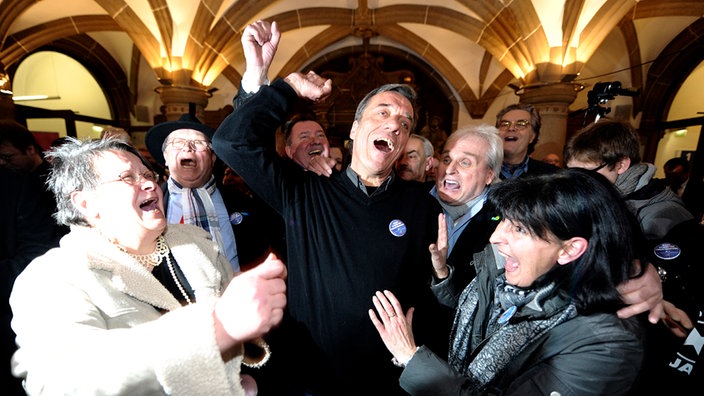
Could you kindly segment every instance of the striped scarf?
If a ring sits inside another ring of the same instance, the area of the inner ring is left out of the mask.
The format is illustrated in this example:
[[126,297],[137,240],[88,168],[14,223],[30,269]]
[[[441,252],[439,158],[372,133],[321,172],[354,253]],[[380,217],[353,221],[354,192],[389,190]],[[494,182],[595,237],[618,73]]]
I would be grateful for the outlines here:
[[214,175],[210,179],[204,186],[195,189],[189,188],[185,188],[176,182],[173,178],[169,178],[167,182],[169,193],[173,195],[177,194],[181,194],[181,200],[183,215],[183,223],[196,225],[208,231],[217,243],[220,251],[224,255],[226,255],[224,244],[220,229],[217,213],[211,196],[215,191],[216,188]]

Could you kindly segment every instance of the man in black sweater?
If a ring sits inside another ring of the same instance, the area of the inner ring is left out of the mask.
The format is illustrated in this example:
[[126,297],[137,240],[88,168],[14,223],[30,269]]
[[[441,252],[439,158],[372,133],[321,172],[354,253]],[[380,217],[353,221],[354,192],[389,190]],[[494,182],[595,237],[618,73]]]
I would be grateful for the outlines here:
[[[368,318],[368,309],[372,307],[371,296],[378,290],[392,290],[400,299],[404,308],[415,307],[414,332],[425,345],[434,345],[443,356],[448,329],[435,320],[441,311],[429,289],[431,274],[429,246],[436,238],[439,206],[422,184],[404,181],[394,175],[394,167],[416,123],[415,92],[408,85],[390,84],[374,90],[360,102],[350,134],[354,141],[351,164],[340,172],[335,170],[329,177],[319,177],[278,156],[275,150],[275,131],[285,120],[298,99],[321,100],[331,92],[331,82],[311,72],[306,75],[295,73],[261,88],[258,93],[242,103],[219,127],[213,139],[216,154],[240,174],[251,188],[282,215],[286,224],[288,279],[288,312],[281,327],[271,334],[272,359],[258,379],[261,394],[366,395],[386,395],[403,394],[397,380],[399,372]],[[275,39],[249,27],[242,36],[244,45],[259,45],[264,52]]]

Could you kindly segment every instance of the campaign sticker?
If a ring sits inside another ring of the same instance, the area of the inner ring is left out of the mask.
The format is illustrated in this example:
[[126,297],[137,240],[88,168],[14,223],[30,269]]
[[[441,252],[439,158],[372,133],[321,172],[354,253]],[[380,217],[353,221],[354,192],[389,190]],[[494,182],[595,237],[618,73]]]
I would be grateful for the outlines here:
[[234,212],[229,216],[230,222],[234,225],[238,225],[243,222],[243,217],[242,213],[238,212]]
[[389,230],[391,234],[397,237],[401,237],[405,235],[407,230],[405,223],[402,221],[397,219],[393,219],[389,224]]
[[654,254],[659,258],[665,260],[671,260],[676,258],[680,256],[681,252],[681,248],[675,244],[669,243],[661,243],[654,248]]

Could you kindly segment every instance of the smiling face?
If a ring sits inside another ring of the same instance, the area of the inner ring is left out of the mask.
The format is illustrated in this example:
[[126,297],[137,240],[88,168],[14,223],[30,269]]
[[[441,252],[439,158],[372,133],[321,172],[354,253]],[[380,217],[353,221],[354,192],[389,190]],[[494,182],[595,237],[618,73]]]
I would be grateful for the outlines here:
[[379,186],[391,173],[396,162],[401,155],[411,132],[414,116],[414,111],[411,102],[399,93],[387,91],[378,94],[371,98],[359,119],[354,121],[350,133],[350,138],[354,141],[352,153],[351,167],[360,177],[365,184],[371,186]]
[[436,177],[436,187],[439,198],[444,202],[453,205],[463,205],[481,194],[494,178],[494,173],[487,164],[486,153],[490,151],[489,144],[482,138],[472,135],[468,135],[447,145],[442,153]]
[[196,151],[192,149],[190,144],[186,144],[183,148],[177,149],[168,143],[174,139],[197,140],[209,141],[206,135],[198,131],[190,129],[183,129],[174,131],[168,135],[164,152],[164,157],[171,177],[184,187],[191,188],[197,188],[202,186],[211,178],[216,156],[209,147],[203,151]]
[[100,183],[95,190],[82,192],[72,199],[76,202],[80,201],[79,205],[89,221],[107,237],[115,240],[122,246],[136,250],[145,241],[154,241],[165,230],[167,222],[164,215],[162,191],[155,182],[144,179],[135,184],[129,184],[121,180],[119,175],[148,175],[151,171],[134,155],[125,151],[107,151],[93,162],[93,166]]
[[[516,109],[507,112],[499,121],[499,133],[503,141],[504,151],[504,162],[510,164],[519,164],[524,160],[528,153],[528,146],[536,137],[535,133],[531,125],[531,116],[528,111]],[[527,121],[527,126],[522,124]],[[508,124],[502,127],[502,123]]]
[[563,242],[551,235],[548,236],[549,242],[531,234],[526,227],[508,220],[502,220],[499,224],[490,238],[490,243],[497,245],[499,253],[506,258],[505,269],[506,282],[519,287],[528,287],[539,277],[554,267],[560,264],[565,264],[564,259]]
[[287,156],[306,169],[311,157],[322,155],[328,157],[329,155],[329,143],[325,133],[321,125],[314,121],[310,120],[297,122],[292,128],[285,149]]

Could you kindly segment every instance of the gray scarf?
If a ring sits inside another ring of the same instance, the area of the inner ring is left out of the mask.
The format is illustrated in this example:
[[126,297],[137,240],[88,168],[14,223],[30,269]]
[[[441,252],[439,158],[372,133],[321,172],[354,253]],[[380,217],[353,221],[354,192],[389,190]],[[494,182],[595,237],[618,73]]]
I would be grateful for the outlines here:
[[622,174],[618,176],[614,184],[622,196],[626,196],[643,187],[650,181],[656,170],[654,166],[646,163],[640,163],[633,165]]
[[453,224],[457,222],[460,218],[469,212],[472,208],[475,205],[479,202],[484,200],[486,194],[481,194],[466,203],[459,205],[452,205],[443,201],[438,197],[437,200],[445,212],[450,218]]
[[504,275],[499,275],[495,282],[495,294],[486,331],[477,332],[476,327],[481,325],[475,320],[478,312],[480,296],[485,291],[479,290],[477,279],[473,280],[461,296],[451,335],[451,343],[448,361],[455,370],[472,379],[476,390],[481,390],[488,384],[522,351],[533,342],[554,327],[573,318],[578,314],[574,305],[555,297],[555,285],[551,284],[537,290],[524,290],[507,284]]

